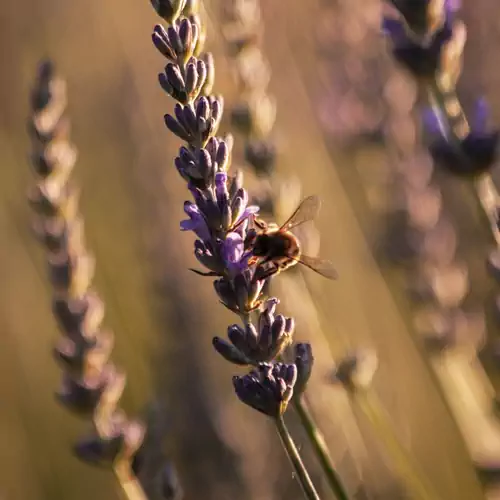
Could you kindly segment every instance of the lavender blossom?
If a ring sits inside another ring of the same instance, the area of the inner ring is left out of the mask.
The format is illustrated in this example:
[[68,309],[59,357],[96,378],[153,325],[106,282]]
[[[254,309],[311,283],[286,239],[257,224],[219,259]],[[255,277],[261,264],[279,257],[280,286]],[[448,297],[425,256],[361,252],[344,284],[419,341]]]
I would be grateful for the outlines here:
[[470,131],[462,138],[455,137],[451,141],[448,125],[449,118],[437,107],[424,111],[424,121],[431,132],[438,132],[442,135],[431,147],[431,151],[436,161],[444,168],[455,175],[469,177],[476,177],[490,170],[495,165],[498,154],[500,131],[496,129],[490,131],[486,130],[487,120],[489,112],[485,99],[479,99],[476,103]]
[[269,364],[263,363],[253,370],[247,375],[234,377],[233,382],[235,389],[237,395],[241,401],[258,411],[266,415],[276,419],[283,415],[293,394],[293,390],[297,377],[297,369],[295,365],[290,365],[279,363]]

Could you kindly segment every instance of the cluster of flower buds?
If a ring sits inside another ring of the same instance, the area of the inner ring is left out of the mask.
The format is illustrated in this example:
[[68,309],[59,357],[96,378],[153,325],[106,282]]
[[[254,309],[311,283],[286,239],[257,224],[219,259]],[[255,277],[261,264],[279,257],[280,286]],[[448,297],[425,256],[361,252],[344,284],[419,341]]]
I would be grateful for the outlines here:
[[391,0],[399,14],[399,18],[385,18],[383,27],[392,44],[392,52],[396,60],[406,68],[417,81],[427,87],[431,101],[433,128],[438,130],[441,136],[430,149],[436,161],[450,172],[458,176],[475,178],[490,170],[495,163],[498,151],[500,134],[498,130],[489,131],[485,130],[484,109],[480,110],[475,125],[471,127],[456,95],[456,85],[462,70],[463,52],[466,40],[466,29],[464,23],[456,17],[459,2],[452,0],[439,1],[433,0],[423,0],[416,2],[405,0]]
[[78,191],[69,178],[78,154],[69,140],[69,121],[66,115],[66,84],[55,72],[51,62],[45,62],[40,65],[31,98],[32,112],[29,123],[29,130],[32,141],[32,162],[37,182],[29,194],[29,201],[35,213],[34,228],[37,236],[47,251],[49,274],[54,293],[52,310],[62,335],[53,352],[63,370],[62,386],[58,393],[58,400],[77,414],[93,417],[94,432],[75,447],[79,457],[92,463],[113,465],[123,488],[135,494],[136,499],[146,498],[133,466],[139,455],[146,430],[143,422],[128,418],[118,405],[125,386],[125,374],[109,361],[114,342],[113,332],[102,326],[105,305],[91,286],[94,270],[94,259],[85,249],[82,219],[78,210]]
[[[193,231],[197,238],[194,244],[194,255],[204,270],[192,270],[201,275],[216,277],[214,288],[222,304],[240,316],[245,326],[231,325],[228,330],[229,342],[216,337],[213,342],[215,349],[226,359],[238,365],[252,365],[258,368],[245,377],[234,377],[235,392],[243,402],[272,417],[278,417],[285,411],[297,379],[298,368],[294,365],[264,364],[274,362],[291,342],[294,326],[292,319],[274,313],[279,300],[273,298],[265,300],[269,278],[266,266],[252,260],[251,240],[256,234],[254,219],[259,210],[258,206],[249,204],[249,196],[244,188],[241,171],[231,175],[229,168],[233,141],[231,136],[215,137],[222,117],[223,99],[209,94],[213,84],[214,67],[212,55],[203,53],[202,40],[198,35],[204,30],[194,4],[179,0],[164,1],[152,2],[157,12],[171,25],[167,28],[156,26],[153,32],[153,42],[158,50],[168,61],[165,72],[160,75],[160,83],[163,89],[178,102],[175,106],[173,115],[165,115],[165,122],[168,129],[185,142],[175,160],[175,166],[186,183],[194,201],[185,201],[184,210],[188,218],[180,223],[181,230]],[[309,354],[301,357],[300,379],[303,391],[312,367],[312,354],[309,347],[304,350]],[[256,326],[251,322],[254,314],[258,315]],[[240,41],[241,53],[248,44]]]

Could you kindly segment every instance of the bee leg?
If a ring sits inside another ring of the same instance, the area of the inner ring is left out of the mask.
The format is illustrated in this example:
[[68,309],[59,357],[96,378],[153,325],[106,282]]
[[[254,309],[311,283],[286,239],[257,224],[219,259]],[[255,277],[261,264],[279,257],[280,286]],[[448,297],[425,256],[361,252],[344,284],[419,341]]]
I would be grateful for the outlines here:
[[214,272],[212,271],[208,272],[204,272],[196,270],[197,269],[189,268],[191,269],[188,269],[196,274],[203,276],[221,276],[220,273]]
[[277,274],[280,270],[279,266],[273,265],[273,266],[266,269],[260,264],[255,273],[254,279],[260,280],[264,280],[268,279]]
[[254,224],[260,229],[264,231],[268,228],[268,225],[264,220],[255,218],[254,220]]

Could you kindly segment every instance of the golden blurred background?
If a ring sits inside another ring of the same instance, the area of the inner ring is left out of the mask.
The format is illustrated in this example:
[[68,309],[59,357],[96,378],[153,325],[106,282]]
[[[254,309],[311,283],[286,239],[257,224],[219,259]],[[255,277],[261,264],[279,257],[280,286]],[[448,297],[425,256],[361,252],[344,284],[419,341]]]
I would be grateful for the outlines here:
[[[188,192],[172,165],[179,143],[163,126],[163,114],[172,110],[172,100],[161,91],[156,78],[164,63],[150,42],[150,31],[158,20],[149,2],[28,0],[23,2],[5,1],[0,5],[2,78],[0,84],[0,360],[0,500],[58,500],[119,499],[122,495],[111,472],[84,465],[72,455],[72,446],[90,425],[67,412],[53,397],[62,376],[50,352],[59,334],[52,316],[45,258],[31,232],[31,215],[25,195],[33,180],[28,159],[29,147],[26,125],[29,112],[29,94],[39,59],[50,57],[68,84],[72,137],[80,153],[74,175],[82,189],[81,206],[89,247],[97,259],[96,287],[106,304],[106,323],[117,335],[113,360],[128,373],[123,405],[129,414],[144,415],[152,408],[165,450],[179,470],[186,500],[300,499],[301,494],[271,423],[240,403],[232,391],[231,376],[238,372],[212,350],[211,337],[223,334],[234,317],[217,302],[210,279],[193,275],[192,236],[177,229]],[[407,499],[384,447],[361,412],[333,387],[328,378],[334,360],[353,348],[375,348],[380,362],[373,386],[391,420],[395,433],[445,500],[475,500],[482,493],[466,447],[437,377],[438,370],[415,333],[406,273],[378,258],[391,193],[386,180],[390,153],[376,136],[382,127],[385,80],[390,65],[376,31],[379,2],[316,0],[309,2],[261,0],[265,34],[263,50],[272,68],[270,90],[277,100],[277,119],[274,134],[279,153],[278,174],[298,177],[304,194],[319,194],[324,204],[317,225],[321,234],[321,254],[334,261],[341,277],[335,284],[305,272],[303,277],[277,278],[283,309],[298,319],[297,339],[312,341],[318,358],[309,393],[310,404],[342,475],[357,498]],[[499,44],[500,4],[491,0],[465,2],[461,13],[470,32],[461,87],[466,104],[483,93],[492,105],[493,122],[499,118],[498,79],[495,57]],[[450,212],[459,229],[460,255],[468,263],[472,286],[468,302],[480,308],[493,296],[495,284],[484,272],[484,261],[491,242],[472,199],[460,182],[441,180]],[[224,94],[227,111],[238,96],[219,21],[226,0],[210,0],[205,5],[208,21],[208,47],[215,55],[217,92]],[[318,485],[322,486],[307,441],[290,415],[297,441]],[[307,299],[291,293],[296,279],[310,294]],[[241,164],[241,140],[237,135],[234,162]],[[479,420],[469,425],[472,434],[482,432]],[[485,441],[500,442],[496,427]],[[500,446],[494,445],[490,457],[500,457]],[[496,335],[494,324],[488,331],[490,338]],[[222,130],[230,130],[227,117]]]

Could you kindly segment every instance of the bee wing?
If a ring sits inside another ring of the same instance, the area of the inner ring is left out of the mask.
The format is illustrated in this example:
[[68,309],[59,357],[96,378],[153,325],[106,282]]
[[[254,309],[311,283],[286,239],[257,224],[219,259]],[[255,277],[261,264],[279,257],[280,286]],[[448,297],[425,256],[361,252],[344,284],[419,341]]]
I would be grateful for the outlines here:
[[338,274],[333,265],[329,260],[322,259],[317,257],[313,257],[301,255],[297,261],[321,275],[329,279],[333,280],[338,278]]
[[287,221],[281,226],[281,230],[287,231],[304,223],[313,220],[317,215],[321,206],[321,202],[318,196],[313,195],[306,198],[301,202],[295,211]]

